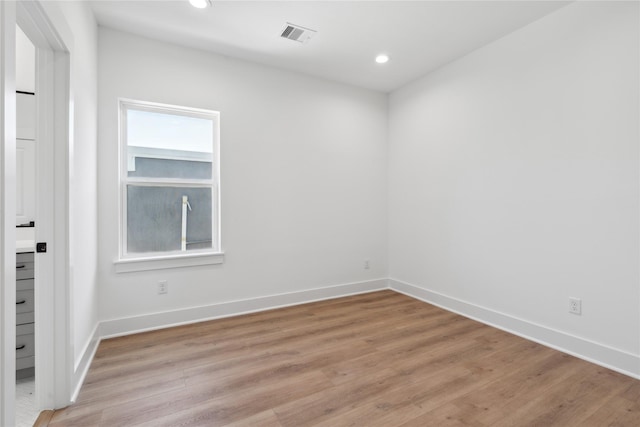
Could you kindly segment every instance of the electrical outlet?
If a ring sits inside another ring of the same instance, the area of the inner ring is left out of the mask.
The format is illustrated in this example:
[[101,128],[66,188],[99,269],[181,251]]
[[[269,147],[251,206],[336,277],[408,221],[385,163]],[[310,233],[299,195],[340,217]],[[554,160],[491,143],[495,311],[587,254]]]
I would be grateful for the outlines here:
[[575,314],[577,315],[581,315],[581,299],[577,298],[574,298],[570,297],[569,300],[569,313]]
[[370,269],[370,264],[369,260],[365,260],[364,263],[364,269]]
[[158,284],[157,291],[158,295],[167,294],[168,292],[168,283],[166,280],[162,280],[158,282]]

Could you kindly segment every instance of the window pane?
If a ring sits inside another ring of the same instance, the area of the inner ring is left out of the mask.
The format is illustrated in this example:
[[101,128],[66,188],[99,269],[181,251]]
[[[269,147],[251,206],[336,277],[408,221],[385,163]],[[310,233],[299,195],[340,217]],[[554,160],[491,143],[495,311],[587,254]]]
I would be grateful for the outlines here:
[[212,175],[213,145],[213,134],[214,124],[212,119],[185,116],[176,114],[153,112],[128,108],[127,113],[127,166],[128,176],[147,177],[211,179]]
[[203,249],[212,249],[212,192],[210,188],[176,187],[154,187],[127,185],[127,249],[128,253],[180,251],[182,234],[182,204],[183,196],[187,196],[191,210],[187,209],[186,250]]
[[176,160],[141,157],[136,157],[135,162],[135,170],[127,172],[129,177],[170,178],[199,179],[210,179],[212,175],[212,165],[211,161],[207,162],[196,161]]

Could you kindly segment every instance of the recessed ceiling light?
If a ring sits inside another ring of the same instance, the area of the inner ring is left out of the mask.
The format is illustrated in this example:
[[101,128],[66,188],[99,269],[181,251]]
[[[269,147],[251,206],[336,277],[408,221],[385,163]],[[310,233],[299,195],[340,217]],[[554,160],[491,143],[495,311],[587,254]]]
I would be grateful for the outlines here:
[[384,54],[379,54],[375,59],[376,63],[383,64],[389,61],[389,56]]
[[203,9],[211,5],[211,1],[209,0],[189,0],[189,2],[192,6],[196,8]]

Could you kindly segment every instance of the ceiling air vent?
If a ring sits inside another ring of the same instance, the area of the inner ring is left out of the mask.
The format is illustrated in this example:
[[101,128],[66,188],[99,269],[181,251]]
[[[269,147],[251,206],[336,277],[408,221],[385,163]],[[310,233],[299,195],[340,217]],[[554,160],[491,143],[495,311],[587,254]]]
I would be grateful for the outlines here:
[[306,42],[316,34],[316,31],[298,25],[287,23],[284,29],[281,34],[281,37],[302,43]]

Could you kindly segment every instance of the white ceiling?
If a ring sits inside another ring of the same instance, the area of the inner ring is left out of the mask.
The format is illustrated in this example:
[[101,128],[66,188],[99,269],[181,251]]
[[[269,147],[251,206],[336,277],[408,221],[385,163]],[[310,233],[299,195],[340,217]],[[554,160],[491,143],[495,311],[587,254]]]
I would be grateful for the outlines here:
[[[195,9],[186,1],[148,1],[92,1],[92,7],[100,25],[177,44],[206,50],[229,56],[379,91],[389,92],[449,62],[536,20],[569,3],[565,1],[300,1],[267,1],[213,0],[213,6],[202,10]],[[318,31],[315,37],[305,44],[281,38],[280,34],[288,21]],[[387,64],[377,65],[373,58],[382,51],[392,58]]]

